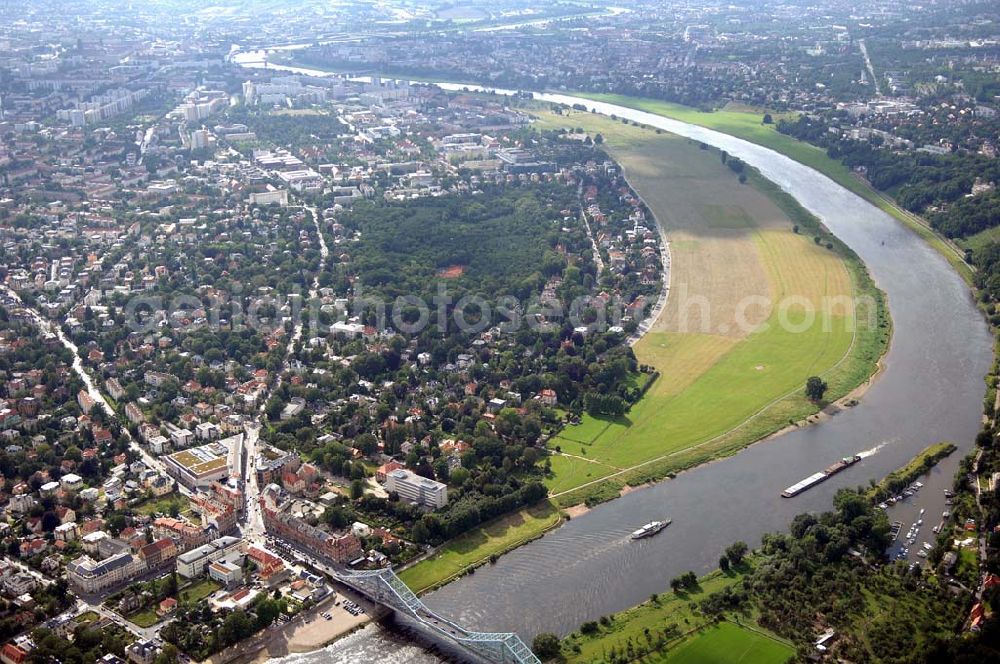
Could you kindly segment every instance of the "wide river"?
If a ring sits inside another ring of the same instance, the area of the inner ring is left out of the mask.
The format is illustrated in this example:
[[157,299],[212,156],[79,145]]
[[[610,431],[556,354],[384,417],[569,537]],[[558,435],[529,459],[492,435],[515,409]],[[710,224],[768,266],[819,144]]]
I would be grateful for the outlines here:
[[[984,382],[991,360],[991,336],[963,281],[941,256],[901,223],[812,169],[771,150],[719,132],[616,105],[553,94],[537,94],[538,99],[568,104],[583,103],[600,113],[613,114],[710,144],[746,161],[791,194],[859,255],[888,297],[895,333],[882,373],[857,406],[826,421],[758,443],[729,458],[706,465],[599,506],[536,541],[423,598],[429,606],[465,626],[488,631],[517,631],[528,641],[541,630],[567,634],[585,621],[630,607],[667,588],[670,578],[690,569],[701,575],[715,568],[722,549],[736,539],[756,545],[764,533],[785,530],[796,513],[829,509],[836,489],[865,484],[902,465],[930,443],[949,439],[961,448],[937,472],[947,477],[953,474],[959,457],[970,450],[980,423]],[[781,490],[844,456],[876,448],[861,463],[793,499],[780,498]],[[347,640],[313,656],[296,656],[296,662],[345,661],[376,661],[360,643],[393,638],[385,633]],[[670,516],[674,523],[659,536],[635,542],[627,534],[645,522]],[[393,656],[394,661],[427,661],[419,649],[400,647]],[[939,509],[944,497],[923,491],[913,501],[928,500],[928,514]]]

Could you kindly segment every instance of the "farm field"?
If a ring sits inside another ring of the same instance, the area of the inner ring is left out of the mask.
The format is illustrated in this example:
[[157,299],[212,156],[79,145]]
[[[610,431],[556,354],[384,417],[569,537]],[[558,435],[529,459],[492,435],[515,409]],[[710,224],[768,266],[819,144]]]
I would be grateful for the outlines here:
[[562,515],[551,502],[545,501],[539,504],[502,517],[462,535],[448,542],[432,557],[400,572],[399,576],[414,592],[421,593],[448,581],[467,570],[486,561],[493,555],[500,555],[541,535],[561,522]]
[[802,393],[806,377],[820,374],[831,386],[830,397],[841,397],[870,376],[889,336],[887,326],[879,332],[878,304],[856,313],[853,297],[857,288],[870,287],[860,262],[778,189],[753,173],[744,186],[722,161],[722,155],[686,139],[583,112],[558,115],[542,111],[538,128],[580,127],[593,135],[601,133],[607,147],[664,228],[671,248],[671,290],[667,305],[648,333],[634,346],[638,361],[655,367],[661,375],[629,413],[613,421],[585,416],[580,424],[568,426],[549,442],[554,451],[549,489],[561,505],[607,499],[617,493],[599,485],[609,476],[618,487],[652,479],[736,449],[817,411]]
[[[778,132],[775,124],[765,125],[761,122],[764,111],[732,105],[720,110],[708,112],[687,106],[658,100],[613,94],[589,93],[574,93],[578,96],[620,105],[656,114],[730,134],[772,149],[812,168],[823,174],[897,219],[915,231],[945,257],[966,281],[971,281],[972,271],[959,249],[935,232],[922,220],[900,208],[892,201],[854,176],[844,164],[829,157],[822,149]],[[778,121],[782,115],[774,113],[774,122]]]

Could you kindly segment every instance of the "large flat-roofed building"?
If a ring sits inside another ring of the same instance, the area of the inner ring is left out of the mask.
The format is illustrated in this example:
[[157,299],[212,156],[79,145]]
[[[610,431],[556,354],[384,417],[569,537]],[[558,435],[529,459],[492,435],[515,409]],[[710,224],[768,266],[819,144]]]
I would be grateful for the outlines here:
[[353,533],[347,532],[334,533],[312,525],[292,513],[293,501],[289,500],[288,493],[273,483],[264,488],[260,499],[265,527],[271,532],[281,538],[300,544],[306,549],[335,562],[343,563],[356,559],[362,552],[361,542]]
[[224,536],[177,556],[177,571],[179,575],[188,578],[194,578],[204,575],[209,565],[224,558],[229,554],[237,551],[241,552],[245,551],[245,544],[243,540],[234,537]]
[[69,563],[66,568],[67,576],[71,588],[77,593],[94,593],[125,584],[146,569],[144,562],[127,551],[123,551],[98,562],[89,556],[84,555]]
[[514,174],[544,172],[550,172],[556,170],[555,164],[547,161],[539,161],[533,153],[527,150],[518,148],[506,148],[497,152],[496,157],[501,163],[504,171]]
[[386,490],[397,494],[401,500],[437,509],[445,506],[448,501],[447,488],[445,484],[426,478],[404,469],[396,469],[386,474]]
[[190,489],[205,487],[228,476],[232,449],[238,447],[242,447],[242,433],[200,446],[179,451],[167,456],[165,465],[167,472],[179,482]]

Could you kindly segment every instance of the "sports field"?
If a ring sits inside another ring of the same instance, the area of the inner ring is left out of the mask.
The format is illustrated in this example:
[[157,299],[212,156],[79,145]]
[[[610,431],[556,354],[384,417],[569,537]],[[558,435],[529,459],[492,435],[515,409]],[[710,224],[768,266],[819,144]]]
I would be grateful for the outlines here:
[[649,656],[643,661],[667,664],[784,664],[793,656],[795,651],[791,646],[769,637],[727,622],[723,622],[706,628],[660,656]]
[[601,133],[609,150],[663,227],[670,243],[671,281],[669,302],[651,329],[634,347],[639,362],[654,366],[661,374],[643,399],[624,416],[613,421],[584,417],[580,425],[566,427],[549,445],[555,450],[548,487],[562,505],[611,497],[601,478],[610,477],[617,487],[651,479],[743,446],[817,410],[802,394],[806,377],[821,374],[831,386],[830,397],[840,397],[871,375],[888,335],[888,327],[880,332],[876,305],[856,313],[853,297],[858,288],[871,287],[859,262],[788,197],[754,173],[743,185],[718,153],[682,138],[579,111],[561,116],[542,112],[539,127],[581,127],[593,135]]

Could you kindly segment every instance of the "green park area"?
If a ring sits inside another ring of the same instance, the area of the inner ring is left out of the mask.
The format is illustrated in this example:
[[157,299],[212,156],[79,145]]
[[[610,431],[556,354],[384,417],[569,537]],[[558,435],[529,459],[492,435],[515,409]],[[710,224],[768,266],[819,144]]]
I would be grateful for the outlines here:
[[550,501],[544,501],[536,505],[504,516],[449,541],[430,557],[400,572],[400,577],[415,592],[421,593],[443,584],[464,573],[468,570],[542,535],[562,522],[562,515]]
[[794,654],[794,650],[787,642],[767,633],[756,626],[745,627],[728,622],[717,622],[696,607],[709,596],[735,587],[751,569],[745,565],[739,570],[715,571],[698,580],[693,588],[653,596],[646,602],[617,614],[586,623],[562,641],[563,658],[569,663],[630,661],[703,664],[742,662],[746,664],[783,664]]
[[156,624],[160,620],[156,613],[155,609],[150,608],[133,614],[128,617],[129,621],[141,628],[149,628]]
[[174,515],[183,513],[189,510],[189,504],[186,498],[175,492],[158,497],[153,497],[143,501],[132,509],[139,514],[150,516],[156,514]]
[[180,590],[178,594],[180,602],[189,605],[194,605],[208,597],[221,588],[221,584],[209,578],[203,578]]
[[[197,604],[222,587],[218,582],[206,577],[194,581],[178,591],[177,598],[180,603],[189,607]],[[128,616],[129,621],[141,628],[149,628],[161,620],[157,613],[155,603]]]

